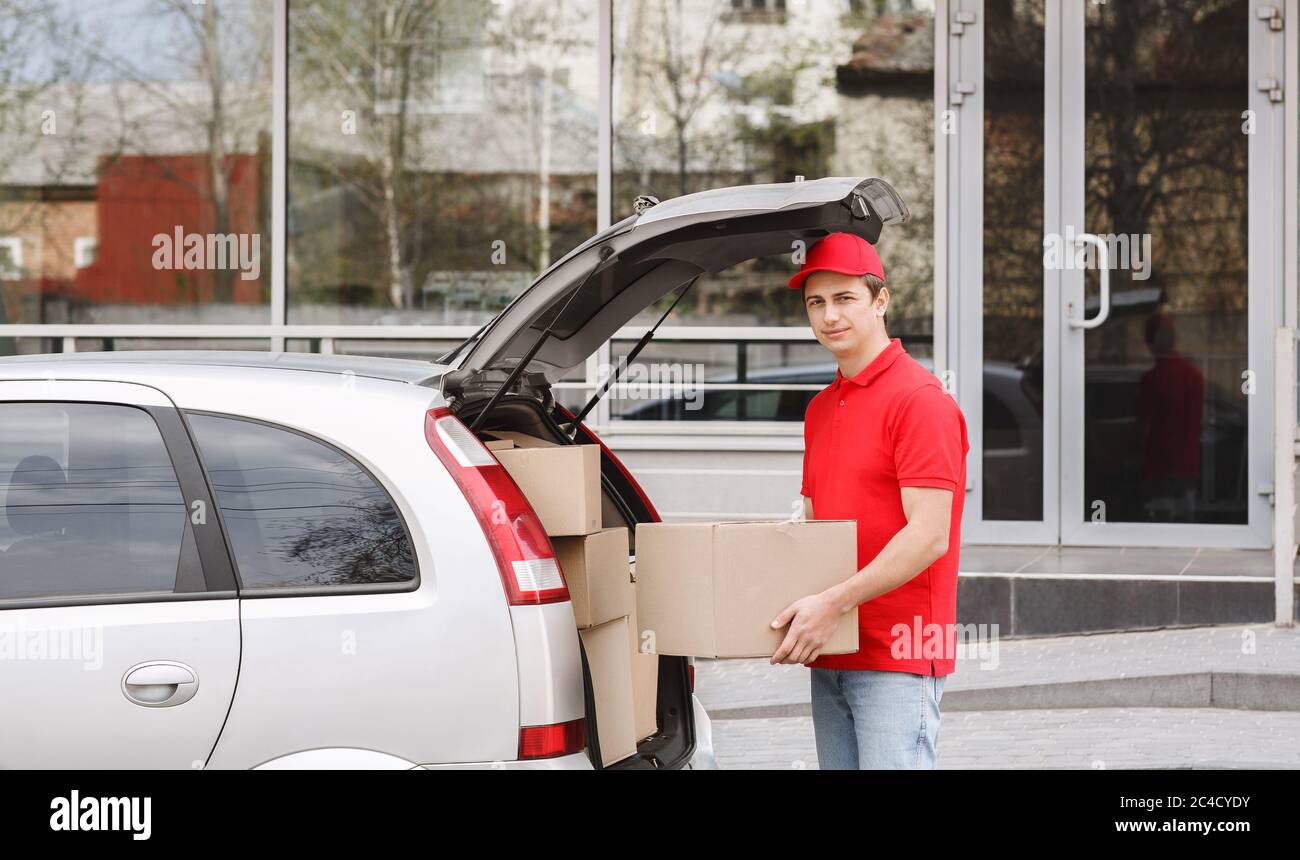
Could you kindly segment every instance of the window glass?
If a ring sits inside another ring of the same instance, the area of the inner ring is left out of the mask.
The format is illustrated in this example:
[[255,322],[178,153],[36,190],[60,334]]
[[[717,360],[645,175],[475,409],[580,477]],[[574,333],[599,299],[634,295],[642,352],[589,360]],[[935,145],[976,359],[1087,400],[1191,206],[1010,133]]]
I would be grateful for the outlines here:
[[65,0],[12,0],[0,4],[0,307],[0,323],[103,324],[269,323],[270,262],[273,0],[115,0],[106,3]]
[[239,419],[193,414],[188,419],[209,475],[236,560],[243,589],[323,587],[409,582],[416,578],[414,551],[408,532],[391,498],[366,471],[339,450],[295,432]]
[[507,0],[488,4],[477,0],[419,0],[401,5],[402,13],[382,14],[375,5],[347,0],[291,0],[288,24],[288,310],[290,322],[306,324],[479,324],[498,313],[544,269],[595,232],[599,69],[596,51],[597,5],[589,0]]
[[[665,199],[717,187],[833,176],[877,176],[889,179],[912,211],[911,223],[884,229],[879,245],[891,292],[889,332],[904,339],[931,334],[933,297],[933,104],[934,6],[921,0],[885,0],[869,3],[812,2],[795,4],[722,0],[623,0],[614,4],[613,222],[632,214],[635,197],[646,194]],[[668,317],[664,325],[753,326],[808,324],[799,294],[785,285],[795,268],[791,253],[753,260],[701,278]],[[637,316],[631,324],[650,324],[670,305],[670,295]]]
[[146,412],[128,406],[66,403],[0,403],[0,599],[166,592],[174,590],[187,524],[187,508],[158,427]]

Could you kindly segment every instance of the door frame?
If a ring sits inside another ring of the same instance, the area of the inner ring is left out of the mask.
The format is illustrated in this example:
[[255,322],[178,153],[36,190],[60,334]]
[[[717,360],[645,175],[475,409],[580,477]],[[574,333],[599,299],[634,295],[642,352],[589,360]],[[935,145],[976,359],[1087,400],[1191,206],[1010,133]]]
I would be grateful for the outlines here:
[[[1083,307],[1084,271],[1044,268],[1043,519],[1039,521],[998,521],[983,519],[983,316],[984,0],[950,0],[948,12],[954,26],[963,13],[961,26],[935,27],[948,60],[947,104],[958,120],[958,131],[946,154],[952,199],[948,201],[949,249],[956,264],[948,266],[949,286],[949,353],[957,358],[956,396],[966,417],[971,445],[962,540],[974,544],[1266,548],[1271,546],[1273,450],[1272,428],[1273,398],[1272,333],[1283,313],[1285,115],[1290,101],[1275,103],[1254,84],[1264,78],[1285,79],[1285,32],[1271,31],[1256,9],[1276,4],[1265,0],[1249,0],[1249,77],[1244,108],[1255,112],[1256,132],[1248,140],[1248,365],[1254,376],[1254,393],[1248,397],[1248,522],[1242,525],[1089,522],[1084,519],[1083,480],[1084,330],[1069,328],[1064,315],[1067,302]],[[1077,233],[1084,231],[1085,24],[1086,0],[1045,0],[1044,53],[1044,234],[1065,235],[1067,224]]]
[[[952,388],[965,417],[970,447],[967,463],[968,476],[962,528],[963,543],[975,544],[1056,545],[1059,535],[1059,349],[1054,341],[1060,325],[1057,302],[1045,302],[1043,326],[1044,360],[1042,464],[1043,489],[1042,520],[1010,521],[983,518],[983,458],[984,184],[983,180],[985,95],[984,67],[985,13],[983,0],[949,0],[949,26],[935,26],[948,57],[947,106],[956,129],[947,152],[951,196],[947,210],[950,226],[948,248],[953,262],[949,267],[949,318],[957,322],[948,331],[950,355],[955,356]],[[1044,98],[1044,177],[1059,176],[1059,99]],[[1045,24],[1044,93],[1060,91],[1060,63],[1053,60],[1052,45],[1059,45],[1059,16],[1048,15]],[[1050,180],[1044,183],[1044,232],[1057,229],[1054,213],[1059,211],[1059,191]],[[1044,270],[1045,295],[1059,294],[1059,272]]]

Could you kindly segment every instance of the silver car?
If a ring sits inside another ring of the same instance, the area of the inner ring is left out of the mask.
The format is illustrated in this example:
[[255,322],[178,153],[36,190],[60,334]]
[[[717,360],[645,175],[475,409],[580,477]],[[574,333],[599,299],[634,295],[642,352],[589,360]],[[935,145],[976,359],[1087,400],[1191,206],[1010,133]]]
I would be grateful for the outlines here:
[[[881,179],[833,178],[702,192],[654,205],[600,233],[553,265],[489,324],[438,362],[279,353],[139,352],[16,357],[0,360],[0,611],[1,768],[590,768],[599,758],[590,684],[567,590],[533,510],[481,440],[488,430],[514,429],[566,444],[602,444],[603,526],[633,526],[658,516],[634,477],[583,423],[553,399],[550,386],[641,310],[701,275],[843,230],[876,240],[883,224],[906,219],[906,207]],[[709,719],[693,694],[689,659],[659,657],[658,730],[615,768],[714,767]]]

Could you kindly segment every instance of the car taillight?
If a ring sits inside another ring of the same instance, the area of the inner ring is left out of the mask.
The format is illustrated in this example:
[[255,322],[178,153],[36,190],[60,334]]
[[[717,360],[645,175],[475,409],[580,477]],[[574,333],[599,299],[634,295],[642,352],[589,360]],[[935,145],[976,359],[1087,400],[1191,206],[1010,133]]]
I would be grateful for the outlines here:
[[[598,436],[588,429],[584,423],[580,422],[579,427],[588,438],[593,439],[630,485],[647,510],[652,522],[662,522],[659,514],[643,489],[621,461]],[[574,417],[573,413],[561,404],[556,403],[557,408],[571,421]]]
[[694,693],[695,689],[695,666],[693,661],[688,661],[688,672],[689,688],[691,693]]
[[585,719],[581,718],[566,722],[552,725],[520,727],[518,759],[542,759],[582,752],[586,746],[585,729]]
[[459,486],[475,513],[496,559],[509,604],[513,606],[543,604],[568,601],[570,596],[553,548],[537,515],[509,473],[473,433],[447,407],[437,407],[426,414],[425,431],[428,443]]

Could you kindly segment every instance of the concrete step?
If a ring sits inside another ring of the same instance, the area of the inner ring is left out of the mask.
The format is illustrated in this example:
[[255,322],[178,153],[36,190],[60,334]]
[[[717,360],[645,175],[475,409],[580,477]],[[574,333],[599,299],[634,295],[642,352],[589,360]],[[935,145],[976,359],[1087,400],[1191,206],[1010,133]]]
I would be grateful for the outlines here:
[[[1274,581],[1269,577],[1251,574],[1174,574],[991,572],[962,570],[958,581],[957,623],[996,625],[1001,638],[1145,630],[1213,625],[1269,623],[1275,619]],[[1300,584],[1295,585],[1295,620],[1300,621]]]

